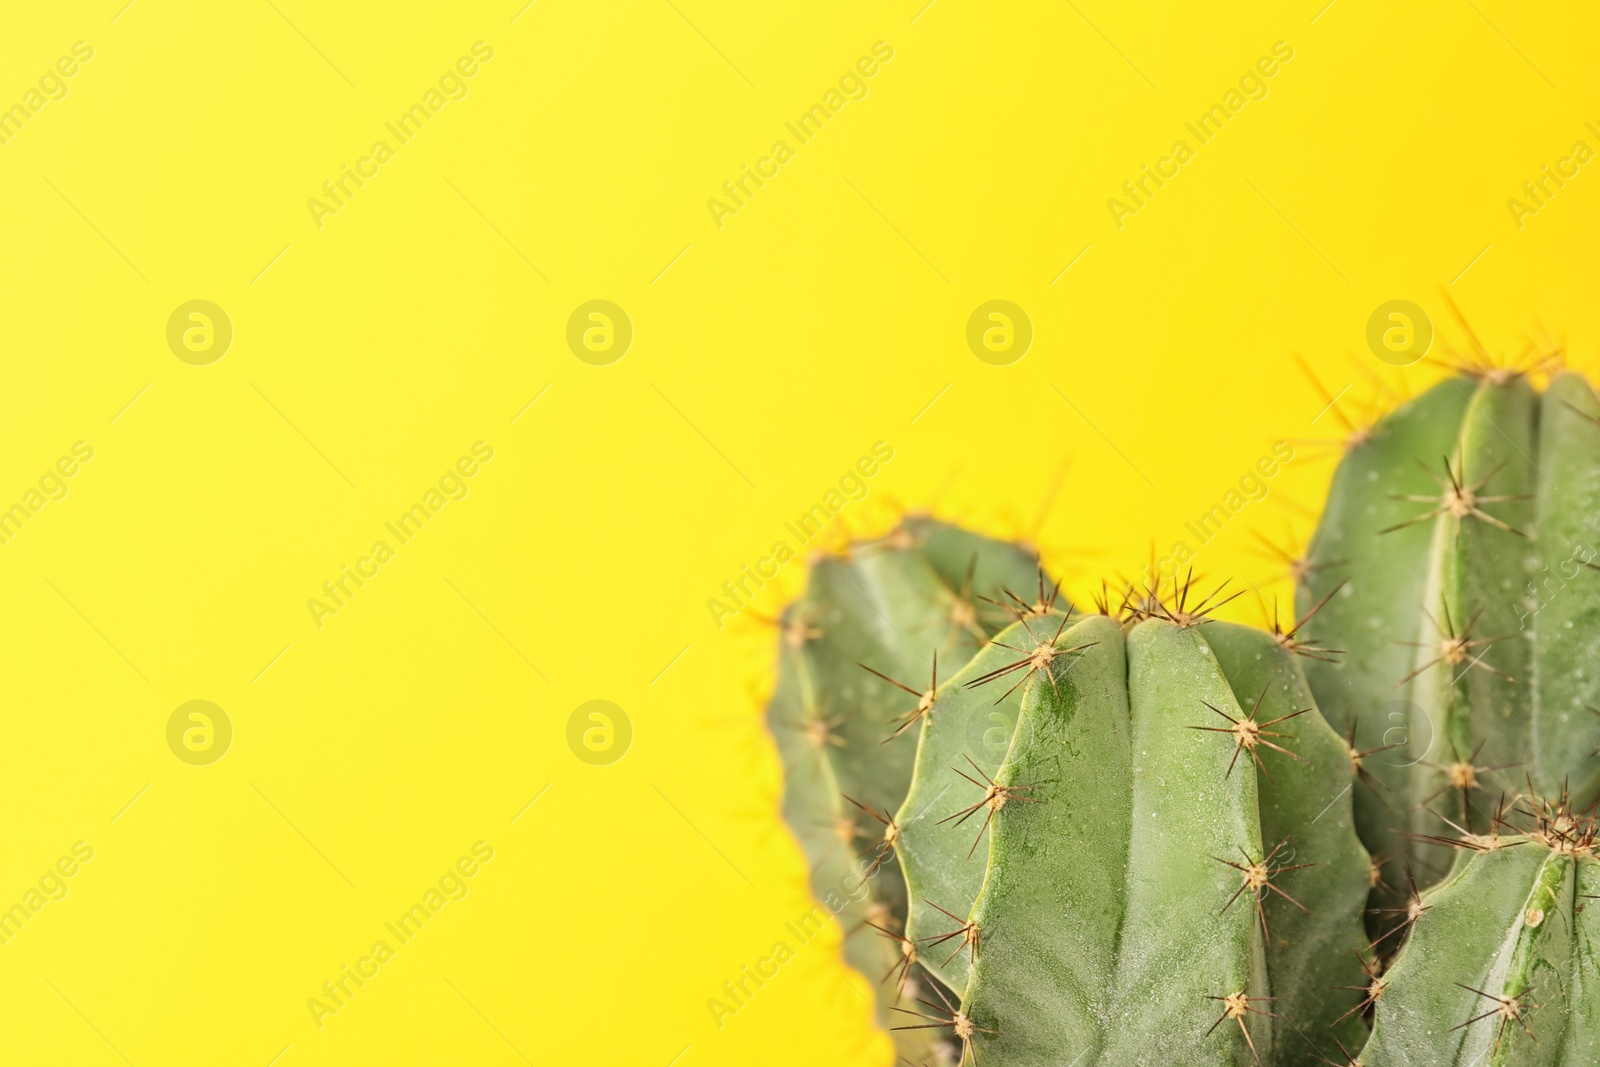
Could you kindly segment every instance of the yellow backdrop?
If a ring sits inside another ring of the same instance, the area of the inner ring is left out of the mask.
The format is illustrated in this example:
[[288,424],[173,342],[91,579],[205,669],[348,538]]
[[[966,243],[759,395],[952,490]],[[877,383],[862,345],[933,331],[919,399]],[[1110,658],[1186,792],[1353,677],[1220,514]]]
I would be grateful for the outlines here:
[[[690,0],[315,4],[304,0],[101,0],[11,7],[0,19],[3,363],[0,416],[0,644],[5,679],[0,868],[0,1061],[69,1064],[884,1064],[889,1050],[827,936],[807,944],[743,1009],[716,1024],[707,1004],[809,907],[803,860],[775,814],[781,771],[759,711],[774,636],[762,621],[803,583],[803,558],[775,567],[769,549],[874,444],[893,451],[854,500],[839,494],[835,530],[881,531],[900,507],[921,507],[1040,543],[1074,598],[1184,541],[1199,572],[1288,593],[1260,535],[1291,548],[1309,529],[1342,425],[1439,372],[1368,346],[1368,320],[1388,301],[1409,300],[1438,328],[1431,355],[1462,344],[1446,293],[1497,353],[1561,345],[1592,368],[1600,333],[1592,256],[1600,230],[1600,92],[1593,8],[1500,1],[1205,5],[933,0],[781,6]],[[730,615],[707,603],[760,567],[755,603]],[[1278,441],[1293,458],[1230,495]],[[1187,525],[1221,504],[1227,519],[1201,539]],[[1229,611],[1260,619],[1254,591]]]

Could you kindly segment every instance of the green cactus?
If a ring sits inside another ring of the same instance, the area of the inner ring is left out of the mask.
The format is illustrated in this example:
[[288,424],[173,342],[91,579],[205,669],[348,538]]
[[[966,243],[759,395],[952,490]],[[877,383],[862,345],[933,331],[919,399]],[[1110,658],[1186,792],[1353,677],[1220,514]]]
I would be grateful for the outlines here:
[[[909,1026],[947,1029],[977,1063],[1007,1067],[1160,1064],[1309,1064],[1364,1035],[1357,992],[1329,990],[1363,977],[1350,949],[1361,944],[1361,912],[1369,886],[1369,862],[1353,829],[1348,793],[1352,770],[1343,741],[1321,720],[1293,654],[1270,634],[1205,619],[1205,610],[1164,607],[1147,596],[1129,609],[1126,623],[1097,614],[1068,627],[1065,615],[1021,619],[940,690],[940,712],[925,724],[911,793],[899,814],[901,860],[912,891],[948,894],[911,913],[909,933],[931,971],[961,993],[958,1004],[934,986]],[[1024,677],[1020,714],[1003,761],[972,743],[994,698],[959,705],[945,693],[1005,691]]]
[[[1513,814],[1497,813],[1488,832],[1455,838],[1462,857],[1445,881],[1414,897],[1406,912],[1407,940],[1386,973],[1370,981],[1367,998],[1374,1008],[1373,1034],[1358,1063],[1367,1067],[1576,1067],[1600,1063],[1600,909],[1589,904],[1600,897],[1600,861],[1594,856],[1594,815],[1574,813],[1564,796],[1550,803],[1526,797]],[[1501,834],[1518,815],[1532,821],[1515,834]]]
[[1556,374],[1541,394],[1523,372],[1477,362],[1349,438],[1311,548],[1290,566],[1299,584],[1298,622],[1266,632],[1211,620],[1221,592],[1189,608],[1191,582],[1127,591],[1119,608],[1075,621],[1028,552],[924,519],[908,520],[888,538],[815,563],[806,597],[784,613],[780,676],[768,715],[786,766],[784,812],[811,862],[813,888],[844,924],[849,963],[880,984],[880,1005],[900,1014],[900,1054],[916,1065],[944,1055],[929,1036],[957,1042],[961,1060],[998,1067],[1117,1067],[1148,1064],[1567,1067],[1600,1062],[1600,888],[1595,825],[1600,783],[1600,398],[1580,375]]
[[[880,986],[885,1010],[906,993],[910,970],[892,937],[904,928],[906,895],[897,865],[888,861],[897,833],[889,819],[909,786],[918,733],[937,664],[940,679],[966,661],[1010,615],[999,605],[1011,590],[1025,595],[1044,588],[1036,556],[1023,547],[991,540],[927,518],[909,517],[887,538],[814,560],[805,596],[785,609],[780,626],[779,673],[767,714],[784,765],[783,813],[810,864],[812,891],[836,916],[845,933],[844,952],[850,965]],[[920,1059],[928,1042],[901,1042],[902,1050]],[[902,980],[880,982],[893,969]]]
[[1357,824],[1369,849],[1388,857],[1387,883],[1399,886],[1407,869],[1424,885],[1444,875],[1452,858],[1434,839],[1451,832],[1451,825],[1479,833],[1488,828],[1500,793],[1515,793],[1524,782],[1544,795],[1569,788],[1580,808],[1600,794],[1600,713],[1600,487],[1600,400],[1579,374],[1557,374],[1542,395],[1516,370],[1474,364],[1469,375],[1450,377],[1349,440],[1303,570],[1302,610],[1327,599],[1300,634],[1311,645],[1345,651],[1334,661],[1308,663],[1306,673],[1319,705],[1362,763],[1364,786],[1356,795]]

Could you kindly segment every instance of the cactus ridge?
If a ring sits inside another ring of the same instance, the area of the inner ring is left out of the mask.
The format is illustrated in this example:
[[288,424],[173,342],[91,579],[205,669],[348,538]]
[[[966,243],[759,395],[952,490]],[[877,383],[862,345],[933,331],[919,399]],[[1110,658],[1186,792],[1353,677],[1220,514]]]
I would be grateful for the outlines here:
[[[935,702],[940,711],[923,726],[916,754],[917,766],[945,768],[945,774],[915,774],[896,818],[902,827],[898,851],[910,894],[907,934],[929,947],[965,922],[982,879],[983,864],[973,859],[996,814],[1013,800],[1032,804],[1026,784],[996,782],[995,776],[1011,743],[1022,702],[1021,683],[1041,670],[1034,661],[1049,664],[1070,651],[1057,644],[1069,615],[1040,600],[1035,603],[1044,614],[1023,614],[941,687]],[[963,988],[971,955],[935,950],[920,962],[950,989]],[[1009,683],[995,698],[993,682]],[[970,822],[981,811],[983,815],[975,831]]]

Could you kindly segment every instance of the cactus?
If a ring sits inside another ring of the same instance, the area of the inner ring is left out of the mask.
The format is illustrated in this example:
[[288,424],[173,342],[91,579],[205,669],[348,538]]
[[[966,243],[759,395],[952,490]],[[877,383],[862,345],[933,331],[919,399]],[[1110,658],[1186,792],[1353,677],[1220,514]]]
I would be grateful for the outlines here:
[[1106,1067],[1149,1064],[1562,1067],[1600,1062],[1600,897],[1595,818],[1600,794],[1600,398],[1582,376],[1556,373],[1541,394],[1524,371],[1478,360],[1349,439],[1306,558],[1289,562],[1298,585],[1296,621],[1264,631],[1212,620],[1221,590],[1190,608],[1191,581],[1127,591],[1119,608],[1080,619],[1046,585],[1033,554],[926,519],[909,519],[888,538],[815,563],[806,597],[784,612],[780,678],[768,714],[786,769],[784,811],[812,864],[813,888],[845,925],[848,961],[880,985],[880,1005],[899,1014],[899,1052],[913,1065],[950,1053],[992,1067]]
[[[1328,990],[1363,977],[1349,949],[1362,943],[1360,914],[1369,886],[1369,862],[1354,832],[1347,793],[1353,772],[1342,740],[1321,720],[1292,652],[1267,633],[1206,619],[1204,608],[1170,608],[1147,596],[1120,621],[1099,614],[1069,626],[1066,614],[1020,619],[938,692],[940,711],[925,724],[911,793],[898,815],[901,861],[912,890],[947,893],[911,911],[909,935],[927,968],[962,995],[952,999],[933,986],[906,1026],[949,1030],[962,1044],[962,1059],[1006,1067],[1061,1065],[1308,1063],[1362,1038],[1358,992]],[[970,744],[995,698],[959,705],[945,696],[1015,686],[1022,708],[1003,761]]]
[[1303,638],[1317,646],[1345,651],[1339,662],[1310,662],[1305,670],[1318,704],[1364,766],[1356,801],[1358,828],[1371,851],[1388,855],[1387,883],[1399,886],[1407,869],[1423,885],[1444,876],[1452,857],[1437,839],[1457,828],[1480,833],[1488,829],[1499,796],[1523,785],[1547,795],[1567,788],[1580,809],[1600,794],[1600,713],[1600,554],[1600,401],[1581,375],[1556,374],[1541,396],[1519,370],[1474,363],[1349,439],[1303,568],[1302,608],[1328,601],[1304,626]]
[[[1600,861],[1593,855],[1596,832],[1593,813],[1575,813],[1564,795],[1551,802],[1525,796],[1514,812],[1496,811],[1488,832],[1453,838],[1462,855],[1446,880],[1415,897],[1406,914],[1407,940],[1387,972],[1372,979],[1367,995],[1374,1008],[1373,1036],[1358,1061],[1366,1067],[1574,1067],[1600,1062],[1600,964],[1594,952],[1600,941],[1600,909],[1588,905],[1600,896]],[[1518,817],[1530,821],[1515,834],[1502,834]]]
[[[779,673],[767,714],[785,769],[783,813],[809,861],[814,895],[836,915],[845,933],[844,953],[851,966],[879,985],[885,1010],[909,992],[910,969],[897,946],[871,928],[897,935],[906,920],[905,893],[897,865],[888,861],[897,832],[889,818],[908,788],[920,724],[926,716],[931,683],[967,660],[1010,615],[997,602],[1008,602],[1007,591],[1045,590],[1035,554],[1020,546],[994,541],[927,518],[909,517],[886,538],[814,560],[804,597],[786,608],[780,624]],[[920,1059],[927,1049],[901,1041],[902,1050]],[[899,979],[880,982],[894,968]]]

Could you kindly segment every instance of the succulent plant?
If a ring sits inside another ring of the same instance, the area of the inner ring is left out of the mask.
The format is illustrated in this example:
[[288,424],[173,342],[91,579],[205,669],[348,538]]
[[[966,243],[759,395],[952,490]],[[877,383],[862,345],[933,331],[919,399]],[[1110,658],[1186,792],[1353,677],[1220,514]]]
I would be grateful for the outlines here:
[[[1329,986],[1357,986],[1362,974],[1349,949],[1359,946],[1371,865],[1354,832],[1347,794],[1352,773],[1343,742],[1320,718],[1295,658],[1268,633],[1146,601],[1118,619],[1096,614],[1072,625],[1064,612],[1022,617],[940,689],[936,714],[925,724],[912,789],[899,813],[900,855],[913,898],[908,932],[921,963],[959,996],[924,995],[912,1025],[948,1029],[978,1063],[1007,1065],[1304,1064],[1363,1038],[1359,993]],[[1021,698],[1021,713],[1003,760],[974,744],[987,711],[1008,689]],[[960,690],[983,698],[956,702]]]
[[[903,930],[907,904],[898,866],[891,859],[896,830],[889,818],[909,787],[918,734],[935,681],[968,660],[1009,619],[1007,591],[1044,590],[1036,554],[1020,546],[992,540],[931,519],[909,516],[887,537],[813,560],[804,597],[786,608],[780,621],[779,670],[767,717],[784,765],[783,814],[810,864],[812,890],[835,914],[845,933],[844,953],[850,964],[880,988],[884,1011],[908,991],[903,981],[883,979],[904,960],[888,936]],[[929,1043],[902,1034],[902,1049],[920,1058]]]
[[1302,610],[1324,603],[1298,634],[1312,648],[1343,650],[1308,663],[1306,673],[1318,703],[1334,728],[1346,735],[1365,782],[1355,799],[1358,827],[1370,851],[1387,857],[1387,883],[1401,886],[1407,871],[1422,885],[1444,876],[1452,859],[1439,837],[1488,830],[1501,795],[1569,793],[1580,809],[1600,795],[1600,713],[1600,438],[1600,400],[1583,376],[1557,373],[1541,395],[1519,371],[1476,362],[1349,438],[1303,568]]
[[[1600,863],[1594,852],[1596,831],[1593,813],[1574,812],[1565,795],[1549,802],[1526,796],[1512,810],[1496,812],[1488,832],[1454,839],[1462,855],[1445,881],[1414,896],[1405,911],[1406,942],[1385,973],[1372,973],[1366,1000],[1373,1005],[1373,1036],[1358,1061],[1367,1067],[1575,1067],[1600,1063],[1600,909],[1590,905],[1600,897]],[[1520,819],[1527,824],[1507,834]]]
[[1076,621],[1029,551],[925,519],[908,519],[888,537],[815,562],[806,596],[782,616],[781,671],[768,715],[786,766],[784,812],[811,863],[813,888],[845,925],[847,960],[875,982],[906,1063],[973,1062],[992,1067],[1118,1067],[1149,1064],[1568,1067],[1600,1060],[1600,859],[1600,398],[1582,376],[1555,373],[1541,394],[1522,370],[1475,361],[1367,428],[1352,427],[1318,530],[1295,572],[1298,620],[1267,632],[1212,619],[1222,591],[1191,605],[1191,579],[1137,586]]

